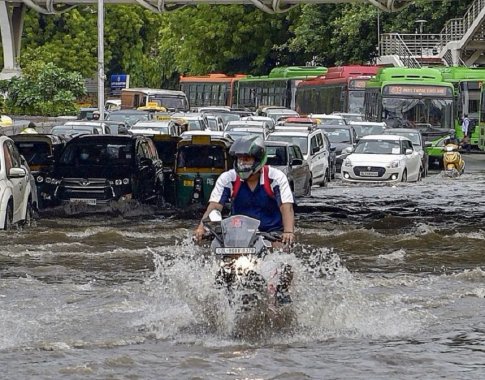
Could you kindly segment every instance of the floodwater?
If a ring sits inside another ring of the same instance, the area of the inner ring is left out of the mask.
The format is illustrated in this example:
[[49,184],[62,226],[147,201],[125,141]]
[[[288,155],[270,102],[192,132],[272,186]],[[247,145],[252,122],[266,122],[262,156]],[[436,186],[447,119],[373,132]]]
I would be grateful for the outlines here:
[[467,173],[457,179],[444,178],[436,171],[421,182],[393,186],[357,185],[346,186],[337,180],[325,188],[313,188],[312,196],[299,201],[297,218],[299,243],[288,259],[294,267],[293,302],[287,310],[289,318],[251,319],[241,322],[213,282],[217,265],[204,248],[194,246],[189,238],[196,221],[139,209],[123,216],[42,217],[34,227],[0,235],[0,362],[3,378],[132,379],[480,379],[485,377],[485,272],[483,268],[485,261],[485,159],[467,155]]

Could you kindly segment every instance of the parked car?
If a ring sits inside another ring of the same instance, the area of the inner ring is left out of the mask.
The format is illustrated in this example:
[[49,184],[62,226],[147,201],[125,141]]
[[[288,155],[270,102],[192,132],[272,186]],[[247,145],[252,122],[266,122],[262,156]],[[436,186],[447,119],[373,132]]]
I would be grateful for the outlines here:
[[411,141],[407,138],[402,136],[386,135],[374,135],[363,137],[359,142],[354,149],[346,148],[349,153],[342,165],[341,172],[342,180],[352,182],[396,182],[419,181],[421,178],[421,158],[418,152],[414,149]]
[[311,172],[308,164],[304,159],[299,146],[285,142],[277,141],[266,141],[265,143],[267,156],[267,164],[275,167],[284,172],[288,179],[292,192],[297,197],[311,195]]
[[21,156],[17,149],[13,140],[6,136],[0,136],[0,228],[7,230],[11,229],[12,225],[21,222],[29,224],[32,219],[34,209],[37,203],[32,186],[31,176],[29,168],[22,162]]
[[330,141],[335,148],[336,158],[336,169],[337,173],[340,173],[341,167],[343,161],[347,155],[344,151],[347,148],[353,148],[356,143],[356,134],[354,128],[350,125],[326,125],[324,124],[319,126],[325,134],[326,133]]
[[20,153],[25,159],[30,169],[34,179],[38,197],[38,208],[41,209],[48,206],[50,197],[47,193],[45,187],[46,187],[45,178],[50,176],[53,164],[66,144],[66,139],[60,136],[49,134],[18,134],[11,137]]
[[54,204],[59,204],[79,202],[92,206],[104,206],[114,201],[134,199],[146,203],[155,203],[160,201],[163,193],[163,166],[152,140],[144,136],[81,135],[69,141],[53,167],[52,176],[45,179],[46,183],[50,185],[49,193]]
[[428,174],[429,162],[429,156],[425,149],[425,143],[422,135],[419,130],[414,129],[398,128],[391,129],[385,129],[384,134],[398,135],[406,137],[411,141],[413,145],[415,150],[420,154],[422,165],[422,171],[421,175],[424,179]]
[[320,129],[309,130],[303,126],[302,128],[283,130],[277,130],[268,136],[268,141],[285,141],[299,146],[305,160],[309,165],[312,175],[311,181],[312,185],[316,185],[325,186],[330,178],[330,170],[328,165],[330,153],[324,142],[324,137]]

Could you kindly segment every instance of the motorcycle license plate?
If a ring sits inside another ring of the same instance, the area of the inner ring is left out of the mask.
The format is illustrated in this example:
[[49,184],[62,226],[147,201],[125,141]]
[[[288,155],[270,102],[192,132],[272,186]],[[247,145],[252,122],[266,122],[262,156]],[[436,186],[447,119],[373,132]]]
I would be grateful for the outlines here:
[[378,176],[378,172],[360,172],[360,176],[369,177],[376,177]]
[[223,247],[220,247],[216,248],[215,253],[218,255],[232,255],[251,254],[255,254],[256,252],[256,248],[252,247],[243,248]]

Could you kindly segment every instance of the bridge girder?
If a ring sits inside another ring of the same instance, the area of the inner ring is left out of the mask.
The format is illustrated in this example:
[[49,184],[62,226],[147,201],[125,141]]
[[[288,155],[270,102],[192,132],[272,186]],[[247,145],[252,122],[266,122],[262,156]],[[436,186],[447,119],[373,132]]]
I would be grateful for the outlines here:
[[[270,14],[283,13],[300,4],[339,4],[352,3],[369,4],[374,6],[385,12],[396,12],[411,4],[414,0],[104,0],[104,4],[138,4],[154,12],[161,13],[176,10],[189,5],[201,4],[224,5],[232,5],[239,4],[252,5],[265,12]],[[62,13],[78,5],[97,4],[97,0],[0,0],[11,4],[18,4],[22,3],[40,13],[49,14]]]

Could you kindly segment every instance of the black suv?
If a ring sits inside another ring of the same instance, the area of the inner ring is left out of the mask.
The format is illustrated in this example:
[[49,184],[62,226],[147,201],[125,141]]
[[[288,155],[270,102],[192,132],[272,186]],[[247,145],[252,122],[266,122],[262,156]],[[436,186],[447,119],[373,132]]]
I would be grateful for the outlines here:
[[145,136],[82,135],[72,139],[67,143],[60,156],[54,165],[51,177],[46,177],[45,182],[50,185],[50,194],[54,204],[81,202],[92,206],[105,205],[112,201],[134,199],[146,203],[156,203],[160,201],[163,193],[163,166],[152,141]]

